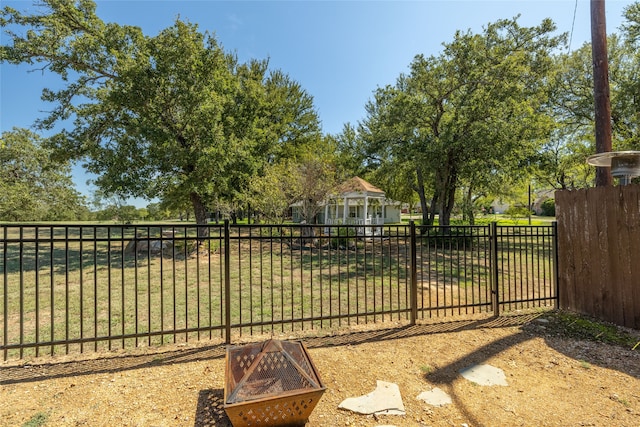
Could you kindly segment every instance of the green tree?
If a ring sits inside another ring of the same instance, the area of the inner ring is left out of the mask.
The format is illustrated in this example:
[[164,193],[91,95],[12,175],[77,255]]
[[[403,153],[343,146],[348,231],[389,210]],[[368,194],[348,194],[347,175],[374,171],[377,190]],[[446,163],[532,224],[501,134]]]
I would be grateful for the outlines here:
[[159,221],[166,220],[171,218],[171,212],[159,202],[154,202],[156,203],[151,203],[146,206],[147,214],[146,219],[150,221]]
[[52,141],[58,155],[86,159],[87,169],[98,176],[96,184],[107,193],[123,196],[158,198],[173,206],[191,205],[198,224],[207,223],[209,205],[221,200],[231,204],[239,203],[251,177],[261,172],[265,164],[288,153],[298,144],[304,144],[306,136],[319,132],[319,123],[312,99],[298,84],[279,71],[269,72],[267,61],[251,61],[241,65],[234,56],[225,52],[213,36],[199,32],[197,26],[179,20],[153,38],[145,36],[138,27],[105,24],[96,14],[96,4],[90,0],[45,0],[46,13],[26,15],[7,7],[2,10],[2,26],[26,26],[26,37],[7,30],[11,44],[2,46],[2,59],[12,63],[39,63],[45,69],[59,74],[70,83],[60,91],[44,90],[44,98],[58,105],[53,113],[39,123],[48,128],[61,119],[74,118],[74,129],[58,133]]
[[336,150],[336,140],[332,137],[318,137],[314,143],[300,146],[294,157],[284,159],[266,168],[262,176],[253,180],[252,185],[252,198],[248,201],[254,208],[262,213],[267,219],[277,221],[282,219],[287,211],[294,203],[300,207],[300,214],[303,221],[309,224],[315,224],[317,215],[323,207],[323,203],[336,187],[340,176],[337,172],[340,155]]
[[291,173],[292,167],[289,161],[286,161],[266,166],[263,174],[252,179],[250,183],[250,191],[249,202],[254,210],[258,212],[265,219],[269,222],[274,224],[281,223],[284,219],[290,205],[293,201],[287,191],[293,178]]
[[292,184],[288,191],[293,201],[301,203],[301,219],[308,224],[316,224],[318,215],[324,207],[322,202],[326,201],[328,197],[338,184],[338,176],[336,172],[336,154],[329,139],[321,138],[312,150],[303,151],[299,154],[292,172]]
[[4,132],[0,141],[0,208],[0,219],[8,221],[69,220],[82,219],[87,216],[84,200],[76,190],[71,178],[71,169],[69,163],[59,163],[50,159],[51,152],[43,146],[43,141],[39,136],[28,130],[15,128],[11,131]]
[[416,56],[410,66],[410,74],[400,76],[395,86],[379,89],[373,103],[367,107],[368,116],[364,129],[373,152],[377,153],[382,162],[394,164],[412,164],[415,170],[415,181],[424,211],[427,203],[427,189],[432,188],[431,208],[438,207],[441,225],[449,224],[459,185],[465,183],[470,194],[483,194],[502,178],[526,163],[549,131],[551,122],[544,110],[547,102],[546,80],[552,69],[552,51],[564,42],[565,36],[550,37],[556,26],[548,19],[536,27],[521,27],[515,18],[488,24],[481,34],[457,32],[452,42],[444,44],[444,52],[438,56]]
[[[549,105],[550,114],[556,125],[547,142],[536,159],[536,179],[554,188],[562,189],[586,187],[594,185],[595,168],[586,164],[586,158],[595,153],[593,90],[593,72],[591,44],[585,43],[580,48],[568,53],[558,54],[555,59],[556,72],[550,86],[551,99]],[[640,150],[640,102],[637,97],[640,92],[640,84],[637,76],[640,69],[640,41],[637,37],[637,30],[640,20],[639,3],[635,3],[626,9],[627,22],[622,26],[622,33],[608,35],[608,50],[612,135],[612,145],[614,150]]]

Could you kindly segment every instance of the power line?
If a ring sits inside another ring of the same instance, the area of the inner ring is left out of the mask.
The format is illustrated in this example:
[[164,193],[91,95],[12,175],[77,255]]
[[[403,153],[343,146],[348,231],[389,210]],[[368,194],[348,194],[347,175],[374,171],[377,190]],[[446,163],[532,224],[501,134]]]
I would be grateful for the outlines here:
[[576,16],[577,12],[578,0],[575,0],[575,3],[573,17],[571,29],[569,42],[568,47],[568,52],[570,52],[571,48],[572,40],[575,24]]

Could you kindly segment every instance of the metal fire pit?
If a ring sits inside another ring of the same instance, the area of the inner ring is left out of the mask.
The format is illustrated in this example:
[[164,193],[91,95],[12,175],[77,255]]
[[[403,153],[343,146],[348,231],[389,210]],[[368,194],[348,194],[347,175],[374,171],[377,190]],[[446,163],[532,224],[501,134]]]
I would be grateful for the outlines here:
[[224,408],[234,427],[247,426],[303,426],[324,392],[326,388],[323,384],[304,345],[299,341],[289,341],[269,340],[265,342],[240,346],[231,346],[227,348],[224,399]]

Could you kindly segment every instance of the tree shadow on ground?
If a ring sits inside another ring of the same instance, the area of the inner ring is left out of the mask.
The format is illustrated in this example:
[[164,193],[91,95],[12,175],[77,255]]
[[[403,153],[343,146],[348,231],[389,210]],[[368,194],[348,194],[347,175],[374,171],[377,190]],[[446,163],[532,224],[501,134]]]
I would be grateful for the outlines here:
[[478,348],[449,364],[424,375],[425,379],[434,385],[446,387],[454,404],[459,408],[471,425],[483,425],[471,411],[467,410],[463,396],[457,396],[454,391],[453,382],[460,378],[460,372],[472,366],[482,364],[493,357],[509,349],[535,338],[543,338],[548,347],[570,358],[608,369],[612,369],[636,378],[640,378],[640,363],[629,363],[628,359],[632,358],[640,362],[640,354],[631,349],[620,345],[614,352],[616,356],[612,357],[610,344],[590,340],[590,338],[582,336],[573,336],[561,325],[550,326],[554,323],[554,315],[548,312],[551,322],[541,312],[540,324],[532,319],[522,324],[520,332],[498,339]]
[[[609,345],[561,334],[545,324],[542,318],[553,315],[542,313],[527,314],[413,325],[384,329],[353,331],[331,335],[301,338],[309,349],[335,347],[389,341],[433,334],[441,334],[480,329],[518,327],[519,331],[479,347],[449,364],[425,375],[425,379],[431,384],[448,387],[458,378],[461,370],[477,364],[481,364],[502,352],[535,338],[543,338],[549,347],[571,358],[606,368],[613,369],[640,379],[640,363],[629,363],[629,357],[640,361],[640,353],[620,347],[620,357],[612,359],[603,347]],[[73,360],[56,361],[55,359],[41,363],[19,363],[0,367],[0,385],[45,381],[51,379],[116,372],[223,358],[226,353],[226,344],[218,342],[214,344],[168,350],[158,349],[154,352],[139,354],[102,355],[96,354],[71,356]],[[205,389],[199,391],[194,427],[208,426],[229,427],[231,423],[224,410],[224,393],[222,389]],[[452,399],[463,412],[472,425],[481,425],[471,412],[467,411],[461,397],[452,395]],[[264,337],[252,337],[259,342]]]
[[[640,366],[626,368],[620,364],[612,364],[612,360],[598,357],[591,360],[582,347],[574,345],[568,346],[559,344],[572,337],[557,336],[546,330],[536,326],[534,320],[545,313],[535,313],[450,321],[435,323],[411,325],[384,329],[353,331],[324,336],[300,337],[308,349],[344,346],[386,341],[435,334],[450,333],[473,329],[519,327],[522,331],[486,345],[469,354],[444,370],[433,372],[429,380],[440,383],[450,380],[449,375],[472,364],[478,363],[509,348],[534,337],[542,336],[550,347],[570,357],[607,368],[616,369],[626,374],[640,378]],[[37,363],[21,362],[0,367],[0,385],[29,382],[34,382],[65,377],[118,372],[172,364],[224,358],[226,353],[226,345],[220,341],[209,345],[203,344],[189,348],[174,348],[167,350],[162,348],[142,354],[91,354],[72,356],[72,360],[57,361],[53,359]],[[262,341],[264,337],[254,337],[256,342]]]
[[465,401],[462,397],[456,395],[453,384],[460,376],[460,371],[475,365],[483,364],[487,360],[510,348],[514,347],[535,337],[524,332],[520,332],[491,342],[477,349],[473,352],[467,354],[446,366],[440,367],[432,372],[426,374],[425,379],[429,382],[440,387],[446,386],[452,401],[465,417],[469,424],[475,426],[480,426],[484,425],[474,414],[472,411],[468,410]]
[[[465,320],[448,321],[437,323],[410,325],[385,329],[350,331],[331,335],[310,337],[300,337],[309,349],[358,344],[393,340],[433,334],[449,333],[476,329],[518,327],[522,328],[522,332],[488,344],[462,359],[450,368],[477,363],[520,343],[537,336],[543,337],[550,347],[570,357],[581,360],[589,356],[581,346],[560,346],[560,343],[573,338],[559,335],[535,323],[534,320],[544,315],[544,313],[525,314]],[[70,376],[118,372],[155,366],[223,358],[226,352],[226,344],[219,342],[208,345],[200,345],[196,347],[165,350],[161,349],[143,354],[131,354],[105,355],[88,353],[84,355],[80,354],[72,360],[57,361],[54,359],[40,363],[18,362],[15,366],[11,364],[0,368],[1,376],[0,384],[39,381]],[[640,378],[639,367],[625,370],[624,367],[607,365],[610,360],[589,360],[589,362],[608,368],[617,369],[624,373]],[[256,342],[261,341],[262,337],[254,337]],[[435,376],[433,380],[440,381]]]

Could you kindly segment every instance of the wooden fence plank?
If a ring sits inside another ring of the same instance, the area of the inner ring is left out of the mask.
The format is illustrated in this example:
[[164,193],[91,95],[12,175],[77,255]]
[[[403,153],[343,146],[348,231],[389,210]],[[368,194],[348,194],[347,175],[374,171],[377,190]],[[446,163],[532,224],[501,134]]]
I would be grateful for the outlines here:
[[558,258],[560,307],[584,313],[624,326],[640,329],[640,186],[632,185],[621,187],[601,187],[581,190],[556,192],[556,205],[558,225]]

